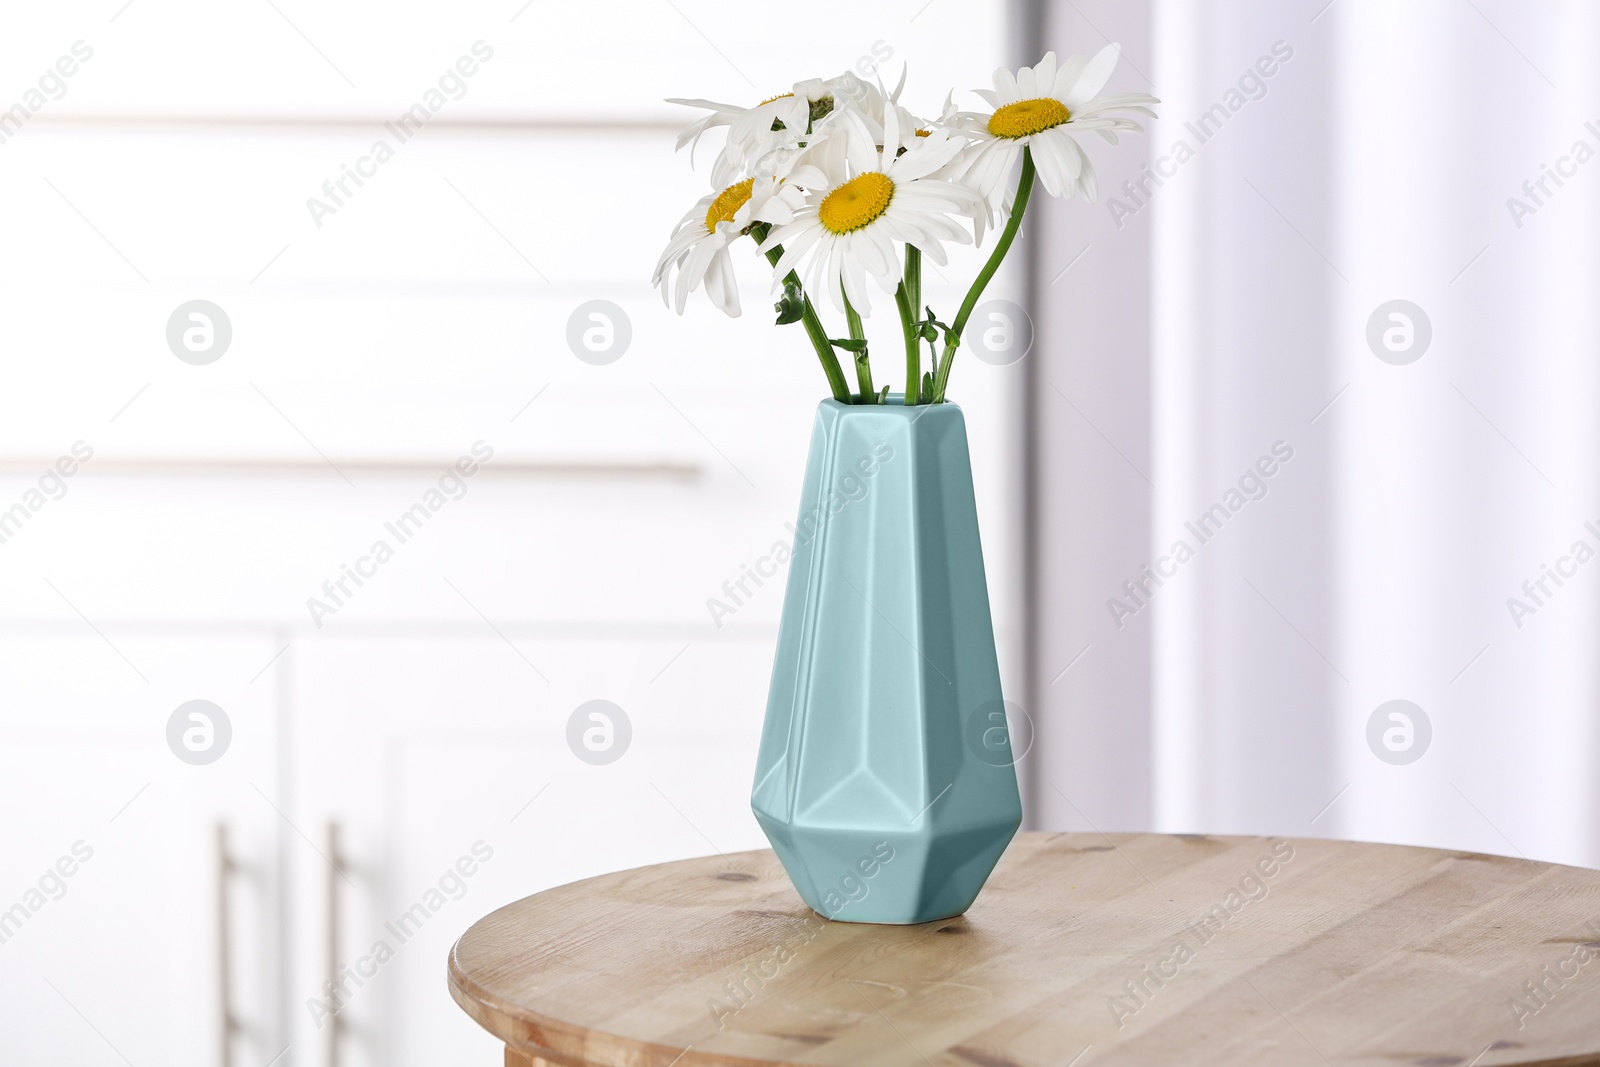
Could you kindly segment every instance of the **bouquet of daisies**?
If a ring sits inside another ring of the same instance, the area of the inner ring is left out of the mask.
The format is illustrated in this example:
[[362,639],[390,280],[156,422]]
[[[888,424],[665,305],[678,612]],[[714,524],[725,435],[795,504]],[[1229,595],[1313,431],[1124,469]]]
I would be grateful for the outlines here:
[[[992,90],[977,90],[988,111],[958,111],[951,93],[937,119],[918,117],[900,104],[905,74],[892,92],[847,73],[832,79],[799,82],[791,91],[747,109],[693,98],[670,100],[709,112],[681,133],[677,147],[694,146],[712,128],[726,128],[726,140],[712,167],[712,192],[696,203],[677,225],[652,277],[667,303],[681,314],[691,293],[702,288],[713,304],[732,317],[741,313],[730,250],[746,236],[772,267],[775,288],[781,286],[777,324],[802,323],[826,374],[834,398],[842,403],[883,404],[890,387],[875,387],[863,322],[870,314],[873,284],[894,296],[906,352],[905,404],[943,403],[952,363],[967,319],[1015,239],[1037,178],[1051,196],[1069,197],[1079,190],[1093,203],[1097,193],[1094,171],[1075,135],[1092,130],[1114,145],[1119,131],[1143,129],[1129,113],[1152,116],[1156,98],[1142,93],[1101,93],[1119,58],[1118,46],[1112,44],[1088,61],[1077,55],[1060,64],[1051,52],[1037,66],[995,71]],[[950,323],[922,304],[921,259],[946,265],[945,242],[981,244],[998,217],[1004,220],[994,247]],[[835,337],[824,327],[814,302],[825,298],[845,319],[848,337]],[[841,367],[839,352],[854,362],[858,388],[852,393]],[[929,344],[929,366],[924,369],[921,344]]]

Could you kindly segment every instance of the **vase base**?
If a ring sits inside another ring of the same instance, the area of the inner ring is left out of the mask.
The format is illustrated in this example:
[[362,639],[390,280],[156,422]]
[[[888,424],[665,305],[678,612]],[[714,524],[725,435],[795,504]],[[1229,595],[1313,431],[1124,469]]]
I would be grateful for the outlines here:
[[946,922],[964,916],[965,910],[933,918],[915,918],[900,920],[883,918],[879,919],[851,918],[831,917],[814,909],[812,913],[829,922],[858,925],[876,925],[902,927]]

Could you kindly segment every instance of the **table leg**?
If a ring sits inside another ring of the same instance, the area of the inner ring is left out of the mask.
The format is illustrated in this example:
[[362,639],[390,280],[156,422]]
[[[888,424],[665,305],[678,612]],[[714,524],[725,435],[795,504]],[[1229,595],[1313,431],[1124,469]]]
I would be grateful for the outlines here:
[[541,1057],[531,1056],[507,1046],[505,1050],[504,1067],[559,1067]]

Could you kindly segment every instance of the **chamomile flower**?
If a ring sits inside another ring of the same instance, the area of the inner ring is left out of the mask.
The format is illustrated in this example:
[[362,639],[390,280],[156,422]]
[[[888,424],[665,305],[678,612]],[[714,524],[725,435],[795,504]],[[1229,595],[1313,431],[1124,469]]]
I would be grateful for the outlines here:
[[691,156],[701,137],[711,128],[728,127],[727,141],[713,166],[712,181],[714,185],[727,185],[754,169],[769,153],[792,146],[805,136],[813,118],[832,109],[832,96],[822,81],[799,82],[792,90],[748,108],[701,99],[671,98],[666,102],[707,109],[710,113],[689,126],[678,136],[677,149],[691,144]]
[[959,128],[973,142],[960,167],[960,180],[978,190],[990,205],[1025,147],[1030,148],[1040,182],[1051,195],[1069,197],[1080,188],[1091,203],[1097,199],[1097,184],[1093,167],[1074,135],[1093,130],[1114,145],[1117,131],[1143,131],[1141,124],[1119,111],[1155,117],[1150,107],[1160,101],[1144,93],[1119,93],[1099,95],[1119,59],[1120,46],[1112,43],[1086,62],[1081,56],[1069,57],[1058,69],[1055,52],[1048,53],[1039,64],[1013,72],[1001,67],[993,76],[994,90],[975,90],[994,109],[990,114],[964,112],[955,117]]
[[[831,107],[813,123],[815,128],[840,121],[840,116],[846,113],[854,113],[863,119],[870,133],[881,144],[885,108],[896,103],[904,84],[904,73],[898,86],[891,92],[885,89],[880,82],[875,85],[847,71],[840,75],[820,83],[822,95],[831,101]],[[815,83],[800,83],[808,86]]]
[[938,129],[921,138],[896,106],[885,110],[882,144],[876,142],[861,118],[847,111],[802,154],[788,181],[806,187],[808,200],[791,223],[775,226],[761,247],[763,252],[782,244],[784,253],[775,267],[775,279],[806,261],[802,275],[808,293],[828,292],[835,306],[843,310],[843,295],[863,315],[870,310],[867,276],[892,293],[903,273],[895,242],[912,244],[937,264],[946,264],[942,241],[970,242],[966,232],[951,219],[953,215],[972,217],[983,209],[978,195],[958,183],[931,177],[963,150],[964,142]]
[[703,285],[713,305],[732,317],[739,317],[741,309],[729,246],[755,222],[784,223],[793,221],[796,209],[804,205],[804,191],[775,177],[749,178],[702,198],[680,221],[655,269],[651,283],[661,289],[663,301],[682,315],[689,294]]

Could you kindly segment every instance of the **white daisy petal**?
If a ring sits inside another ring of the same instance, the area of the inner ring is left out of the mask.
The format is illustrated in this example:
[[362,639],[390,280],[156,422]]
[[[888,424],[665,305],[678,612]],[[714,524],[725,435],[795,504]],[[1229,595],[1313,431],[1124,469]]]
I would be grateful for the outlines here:
[[1081,170],[1082,153],[1076,150],[1076,143],[1071,134],[1067,132],[1065,127],[1059,127],[1036,135],[1032,140],[1032,147],[1037,158],[1041,150],[1052,156],[1056,166],[1069,182],[1076,180]]
[[954,159],[965,147],[962,143],[952,138],[945,137],[937,140],[931,136],[927,138],[913,138],[923,143],[906,150],[904,155],[892,161],[888,172],[898,182],[909,181],[925,177],[939,170]]
[[1089,203],[1096,203],[1098,198],[1098,188],[1096,175],[1091,162],[1080,146],[1074,141],[1069,141],[1070,148],[1077,156],[1080,164],[1079,185]]
[[698,244],[692,249],[680,269],[675,296],[675,310],[682,315],[689,294],[703,283],[706,273],[717,254],[722,251],[722,246],[712,241],[706,241]]
[[752,161],[761,159],[777,148],[793,146],[804,135],[809,116],[809,101],[785,94],[748,108],[697,98],[672,98],[669,102],[704,109],[710,112],[683,131],[678,137],[678,148],[688,144],[697,146],[703,134],[713,127],[728,127],[728,137],[713,166],[713,183],[720,186],[731,184],[743,176]]
[[717,310],[725,310],[727,299],[720,267],[726,250],[723,254],[713,254],[706,264],[703,276],[703,286],[707,297]]
[[1074,152],[1071,138],[1057,129],[1033,136],[1030,147],[1040,181],[1052,196],[1072,195],[1075,190],[1077,178],[1080,171],[1079,158]]
[[1040,95],[1033,67],[1022,67],[1015,72],[1017,90],[1018,99],[1031,99],[1036,98]]
[[1008,68],[1002,67],[994,71],[993,80],[994,90],[1004,101],[1011,102],[1021,99],[1015,75]]
[[[672,266],[681,263],[690,248],[701,237],[687,219],[680,224],[670,239],[667,247],[663,252],[652,275],[652,285],[659,285],[663,277]],[[698,225],[703,229],[703,221]]]
[[826,235],[827,231],[814,217],[805,221],[801,229],[790,239],[790,243],[785,245],[786,255],[791,248],[796,249],[796,255],[802,255]]
[[1100,51],[1085,67],[1077,82],[1063,99],[1063,103],[1071,110],[1095,97],[1109,79],[1117,64],[1120,54],[1120,45],[1113,42]]
[[750,217],[755,221],[771,224],[787,224],[793,221],[794,217],[793,209],[781,197],[772,197],[762,207],[751,212]]
[[947,266],[948,258],[941,244],[937,242],[929,242],[917,246],[924,254],[927,259],[939,266]]
[[881,232],[882,227],[871,227],[861,232],[851,246],[856,253],[856,259],[860,262],[867,273],[881,279],[893,273],[895,269],[892,264],[899,262],[891,241]]
[[870,293],[867,286],[867,274],[860,250],[857,246],[859,242],[847,237],[837,243],[834,252],[839,259],[839,266],[845,294],[849,297],[852,304],[866,313],[870,311]]
[[1053,91],[1049,94],[1054,98],[1064,100],[1066,95],[1078,81],[1086,65],[1086,59],[1080,55],[1072,55],[1060,65],[1056,74]]
[[853,113],[847,113],[845,117],[848,121],[844,127],[846,132],[843,141],[845,148],[845,160],[855,173],[859,173],[864,171],[881,169],[881,153],[861,118]]
[[707,286],[715,305],[729,316],[735,318],[740,317],[742,310],[731,258],[725,247],[713,261],[707,276]]
[[813,261],[805,282],[805,288],[808,293],[829,292],[834,308],[842,313],[844,309],[842,295],[842,281],[837,270],[838,264],[832,254],[831,246],[820,248]]
[[1154,112],[1149,109],[1160,102],[1159,98],[1149,94],[1136,92],[1102,94],[1085,106],[1103,106],[1117,108],[1138,109],[1154,118]]
[[921,231],[914,227],[906,225],[903,219],[903,214],[892,205],[885,214],[881,224],[885,234],[890,240],[917,245],[918,241],[924,239]]
[[988,142],[973,154],[970,167],[962,176],[962,182],[987,199],[992,199],[1002,182],[1012,169],[1014,163],[1020,155],[1021,147],[1017,142],[997,139]]
[[803,258],[808,248],[815,243],[816,237],[810,233],[802,233],[795,236],[791,243],[784,245],[784,252],[773,266],[774,280],[783,279]]
[[803,188],[809,188],[821,186],[828,184],[828,179],[823,170],[816,166],[809,164],[801,164],[795,166],[786,178],[786,182]]
[[702,98],[666,98],[665,102],[680,105],[693,107],[720,112],[731,112],[742,110],[734,106],[721,103]]
[[[892,162],[902,146],[901,135],[900,108],[891,106],[885,109],[883,128],[882,144],[884,149],[882,155]],[[882,166],[881,157],[878,165]]]
[[1053,93],[1057,68],[1057,57],[1053,50],[1045,54],[1040,63],[1035,66],[1036,96],[1047,96]]

